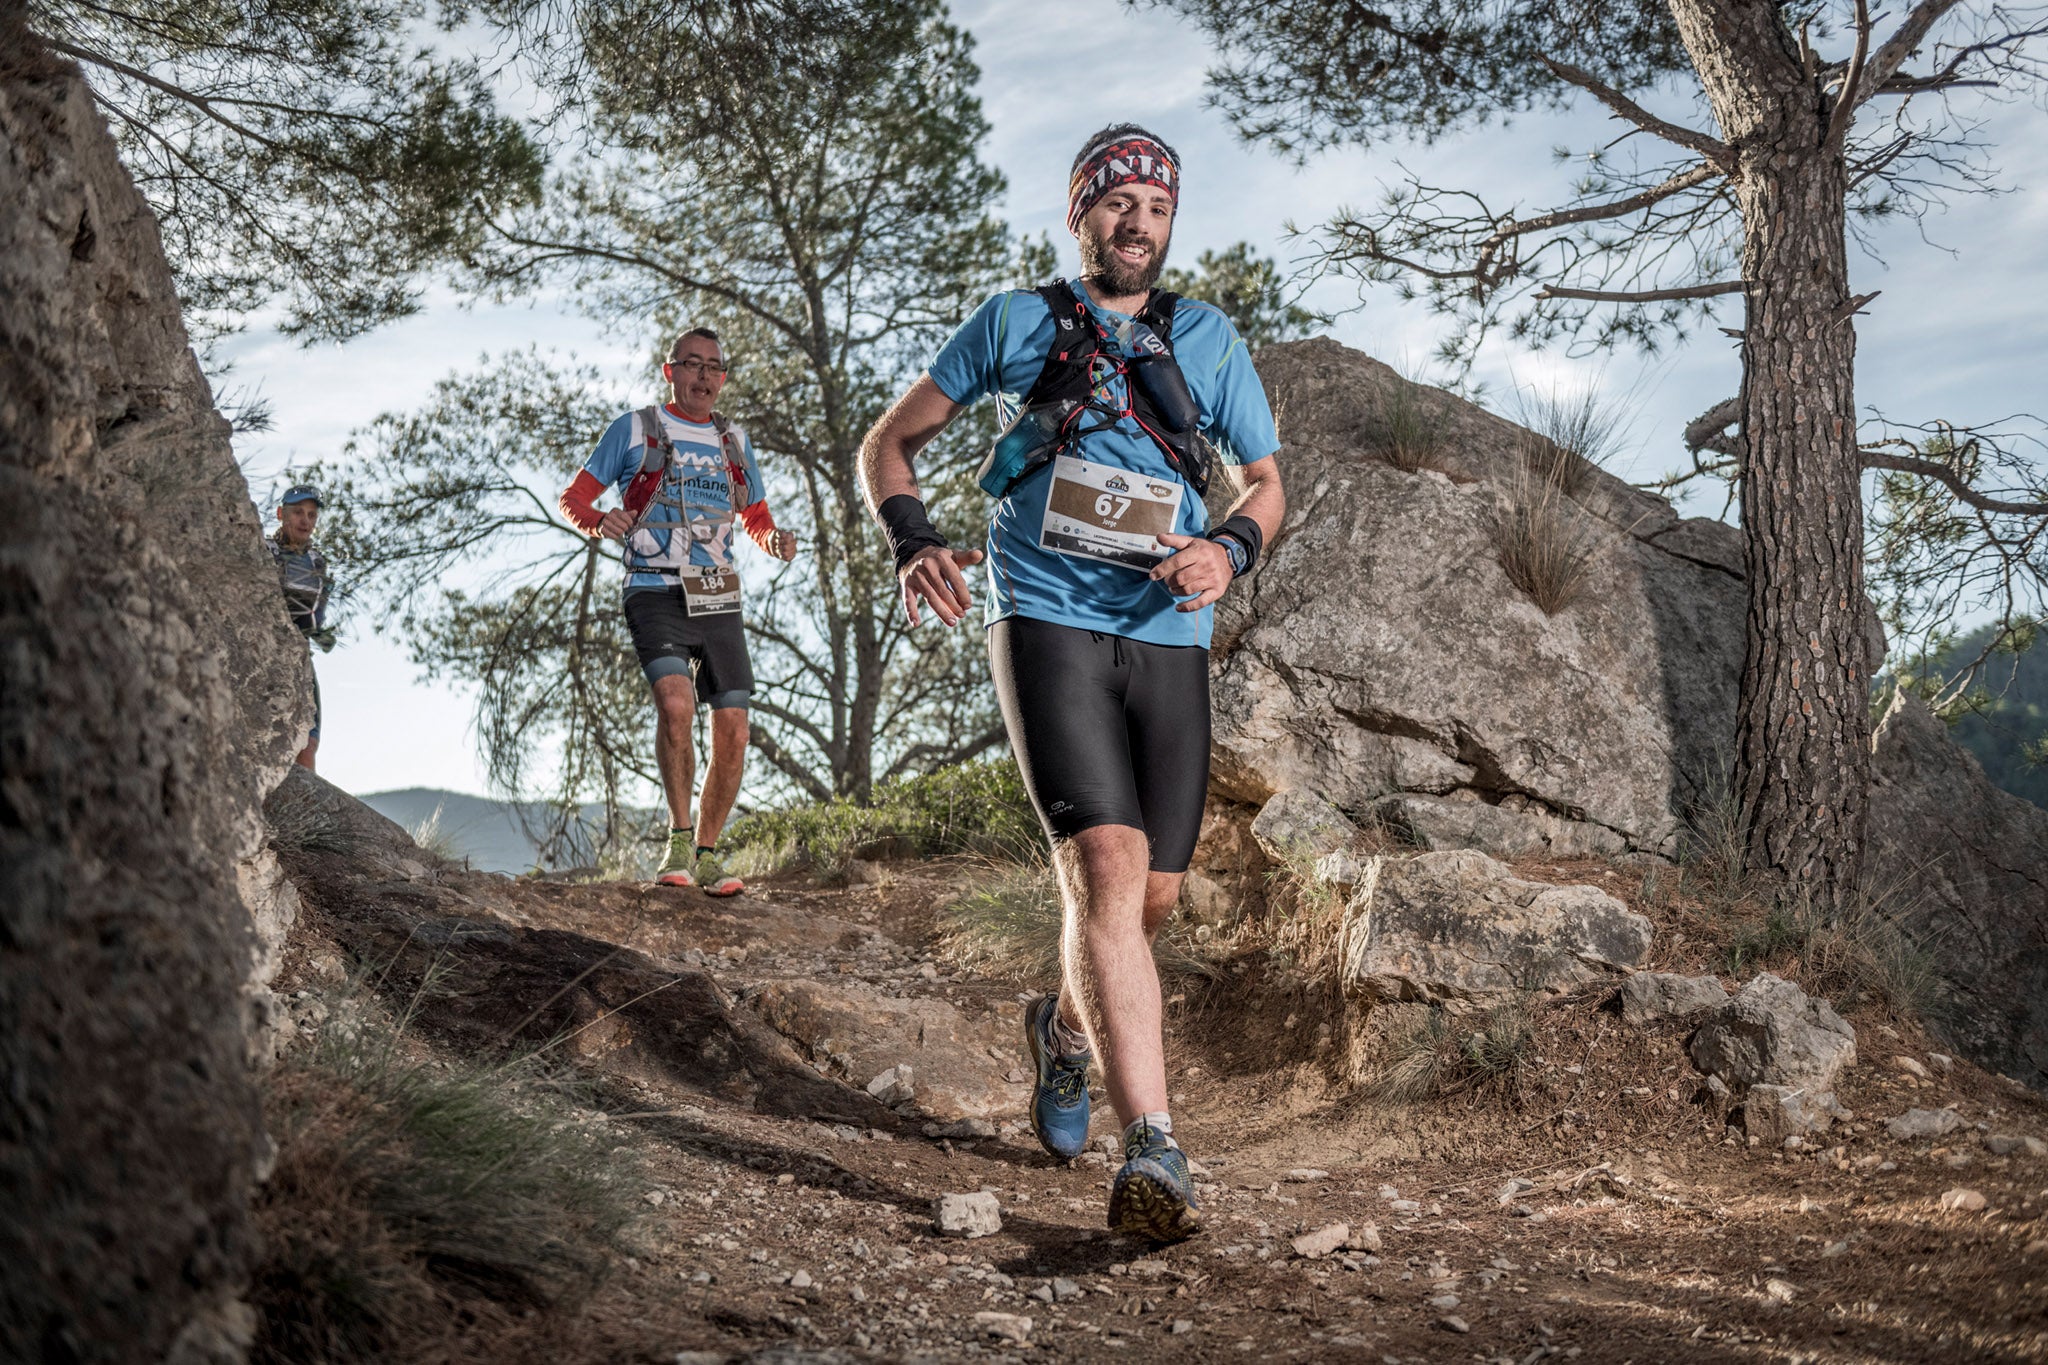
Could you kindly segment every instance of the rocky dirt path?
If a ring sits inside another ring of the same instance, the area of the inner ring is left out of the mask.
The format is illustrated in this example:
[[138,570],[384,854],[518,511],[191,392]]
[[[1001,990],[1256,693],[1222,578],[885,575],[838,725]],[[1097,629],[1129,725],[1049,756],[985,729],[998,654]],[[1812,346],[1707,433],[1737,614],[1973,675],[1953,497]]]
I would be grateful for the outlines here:
[[[953,876],[943,865],[902,865],[880,885],[834,888],[774,880],[729,903],[666,888],[557,885],[454,872],[388,880],[335,856],[301,855],[291,869],[308,902],[283,987],[306,1012],[345,954],[385,964],[383,989],[400,994],[433,977],[419,1021],[441,1046],[468,1048],[511,1035],[560,1039],[601,1080],[602,1105],[585,1115],[646,1161],[642,1248],[551,1341],[549,1358],[644,1361],[1104,1358],[1138,1351],[1185,1360],[2012,1361],[2048,1359],[2048,1159],[1990,1153],[1976,1128],[2048,1133],[2042,1104],[1967,1066],[1920,1080],[1883,1061],[1925,1049],[1911,1033],[1872,1037],[1841,1098],[1860,1115],[1822,1156],[1766,1152],[1729,1139],[1696,1097],[1677,1034],[1637,1034],[1592,995],[1545,1013],[1535,1073],[1517,1097],[1463,1095],[1408,1109],[1368,1104],[1307,1056],[1314,1017],[1276,997],[1255,963],[1202,989],[1175,992],[1170,1050],[1177,1128],[1199,1169],[1207,1234],[1164,1249],[1112,1238],[1102,1228],[1110,1160],[1098,1151],[1069,1166],[1046,1157],[1024,1127],[1016,983],[956,979],[932,953],[933,919]],[[1001,1229],[969,1240],[936,1231],[933,1201],[953,1192],[992,1195]],[[1879,1120],[1910,1107],[1954,1106],[1967,1122],[1940,1141],[1894,1141]]]

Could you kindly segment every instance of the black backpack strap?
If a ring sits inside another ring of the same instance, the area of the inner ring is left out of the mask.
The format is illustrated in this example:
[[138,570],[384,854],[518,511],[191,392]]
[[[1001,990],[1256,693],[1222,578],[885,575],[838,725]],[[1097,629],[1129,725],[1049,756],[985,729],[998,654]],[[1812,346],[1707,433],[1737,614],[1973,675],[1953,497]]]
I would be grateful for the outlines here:
[[1182,296],[1170,291],[1154,290],[1141,310],[1135,315],[1135,319],[1148,325],[1167,345],[1170,352],[1172,345],[1172,328],[1177,306]]
[[1055,401],[1085,398],[1089,388],[1089,362],[1099,348],[1097,333],[1088,316],[1086,306],[1064,278],[1031,290],[1046,303],[1056,329],[1039,375],[1022,402],[1026,409]]

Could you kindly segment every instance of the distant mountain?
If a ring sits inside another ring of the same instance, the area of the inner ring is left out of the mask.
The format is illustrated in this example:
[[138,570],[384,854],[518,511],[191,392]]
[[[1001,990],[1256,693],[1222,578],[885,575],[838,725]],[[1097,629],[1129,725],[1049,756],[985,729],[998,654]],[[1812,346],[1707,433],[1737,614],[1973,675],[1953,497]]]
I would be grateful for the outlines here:
[[[453,856],[467,859],[476,869],[514,873],[529,871],[540,864],[537,845],[526,829],[529,818],[536,829],[544,827],[546,808],[532,803],[514,803],[437,789],[410,788],[364,795],[358,799],[415,834],[430,819]],[[603,805],[593,804],[582,809],[583,820],[593,828],[602,824]]]

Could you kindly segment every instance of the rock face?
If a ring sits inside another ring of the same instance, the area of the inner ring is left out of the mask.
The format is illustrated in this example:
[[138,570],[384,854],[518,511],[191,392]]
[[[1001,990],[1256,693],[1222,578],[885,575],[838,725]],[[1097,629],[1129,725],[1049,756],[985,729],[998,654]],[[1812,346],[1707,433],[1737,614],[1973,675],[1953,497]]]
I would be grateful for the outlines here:
[[1505,866],[1473,850],[1371,860],[1346,909],[1341,948],[1346,987],[1372,1002],[1415,1000],[1443,1003],[1482,1003],[1524,991],[1562,992],[1643,963],[1652,941],[1650,923],[1595,887],[1550,885],[1515,878]]
[[[1214,650],[1215,792],[1257,806],[1277,792],[1312,789],[1361,819],[1393,798],[1451,798],[1397,808],[1433,847],[1554,848],[1558,851],[1670,850],[1684,811],[1713,789],[1731,730],[1743,645],[1744,596],[1738,532],[1717,522],[1678,519],[1668,504],[1590,468],[1567,510],[1601,537],[1585,592],[1556,616],[1547,616],[1505,577],[1495,554],[1498,513],[1517,466],[1517,427],[1447,395],[1408,384],[1388,368],[1326,339],[1268,347],[1258,361],[1284,435],[1289,511],[1257,574],[1220,603]],[[1457,475],[1399,470],[1370,455],[1377,417],[1401,389],[1437,407],[1441,446]]]
[[2048,812],[1989,783],[1974,757],[1949,739],[1944,726],[1916,699],[1901,694],[1881,722],[1875,738],[1870,834],[1879,878],[1899,888],[1900,921],[1940,972],[1948,1002],[1944,1027],[1974,1059],[2040,1089],[2048,1088]]
[[1816,1094],[1831,1090],[1841,1070],[1856,1063],[1855,1030],[1824,1000],[1810,999],[1798,986],[1765,972],[1748,983],[1696,1032],[1690,1046],[1691,1058],[1703,1073],[1721,1078],[1738,1096],[1754,1085],[1797,1087]]
[[[860,984],[782,979],[765,984],[746,1001],[763,1020],[806,1053],[849,1079],[888,1105],[912,1104],[917,1115],[940,1120],[1012,1116],[1027,1103],[1025,1087],[1004,1080],[1018,1055],[1013,1030],[975,1023],[944,999],[900,997]],[[899,1083],[877,1088],[870,1083],[904,1071]]]
[[[47,57],[11,6],[0,17],[0,593],[0,744],[5,756],[7,818],[0,825],[0,1167],[1,1358],[82,1360],[233,1359],[247,1344],[253,1321],[238,1297],[250,1251],[247,1212],[262,1135],[246,1050],[249,981],[261,954],[238,890],[238,867],[261,847],[260,798],[283,773],[303,722],[304,644],[292,637],[227,434],[189,347],[156,230],[74,68]],[[272,883],[257,868],[246,880],[256,895]]]

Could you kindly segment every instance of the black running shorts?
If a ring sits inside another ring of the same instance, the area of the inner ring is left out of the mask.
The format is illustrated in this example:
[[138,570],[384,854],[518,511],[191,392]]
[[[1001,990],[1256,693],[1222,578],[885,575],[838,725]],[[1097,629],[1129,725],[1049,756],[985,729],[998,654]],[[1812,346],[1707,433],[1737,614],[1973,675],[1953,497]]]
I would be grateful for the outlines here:
[[1056,841],[1098,825],[1122,825],[1142,830],[1148,838],[1152,871],[1175,873],[1187,870],[1199,832],[1206,794],[1210,749],[1208,652],[1203,648],[1164,646],[1013,616],[989,627],[990,659],[998,699],[1028,794],[1049,837]]
[[661,677],[694,673],[697,700],[712,709],[747,706],[753,680],[740,612],[691,617],[686,613],[682,588],[636,588],[625,594],[624,611],[641,665],[651,685]]

